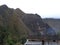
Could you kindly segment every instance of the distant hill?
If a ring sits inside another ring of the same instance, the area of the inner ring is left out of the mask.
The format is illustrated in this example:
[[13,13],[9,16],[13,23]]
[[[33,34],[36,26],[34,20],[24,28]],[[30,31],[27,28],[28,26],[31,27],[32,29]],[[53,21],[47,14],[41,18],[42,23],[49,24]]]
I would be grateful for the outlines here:
[[42,20],[49,25],[58,33],[60,30],[60,19],[48,18]]

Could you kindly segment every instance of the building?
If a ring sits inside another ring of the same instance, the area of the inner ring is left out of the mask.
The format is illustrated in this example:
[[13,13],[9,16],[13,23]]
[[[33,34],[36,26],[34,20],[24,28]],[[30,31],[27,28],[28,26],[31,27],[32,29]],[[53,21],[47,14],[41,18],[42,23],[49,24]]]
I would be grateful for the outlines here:
[[42,45],[42,42],[36,41],[30,41],[27,39],[26,43],[23,45]]

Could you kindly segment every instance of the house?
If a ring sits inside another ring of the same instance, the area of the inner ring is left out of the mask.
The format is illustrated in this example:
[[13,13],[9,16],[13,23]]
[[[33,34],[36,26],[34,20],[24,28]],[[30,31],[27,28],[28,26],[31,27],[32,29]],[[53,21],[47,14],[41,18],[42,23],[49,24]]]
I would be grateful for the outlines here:
[[36,41],[30,41],[27,39],[26,43],[23,45],[42,45],[42,42]]

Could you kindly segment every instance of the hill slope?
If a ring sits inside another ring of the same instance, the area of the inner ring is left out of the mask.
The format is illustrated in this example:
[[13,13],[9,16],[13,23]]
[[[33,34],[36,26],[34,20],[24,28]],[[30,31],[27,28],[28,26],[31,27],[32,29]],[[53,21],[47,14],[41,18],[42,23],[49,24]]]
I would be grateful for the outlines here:
[[[20,17],[21,15],[23,15],[24,13],[22,14],[21,13],[18,15],[16,11],[17,11],[17,9],[15,10],[15,9],[8,8],[6,5],[2,5],[2,6],[0,6],[0,31],[1,33],[0,34],[2,35],[0,36],[0,43],[3,44],[4,42],[9,42],[7,44],[11,44],[12,45],[12,43],[15,43],[15,42],[20,42],[20,41],[22,38],[26,38],[29,30],[22,21]],[[4,35],[5,33],[7,33],[7,35]],[[1,30],[5,30],[5,32]],[[3,34],[2,32],[4,32]],[[3,37],[3,35],[5,36]],[[3,39],[1,39],[3,37]],[[11,43],[12,40],[12,43]],[[21,12],[21,11],[20,11]],[[2,28],[1,27],[2,27]],[[6,37],[7,36],[7,37]],[[14,41],[15,41],[15,42]]]
[[22,19],[23,21],[26,25],[33,33],[34,34],[30,33],[30,35],[47,35],[45,34],[50,35],[55,35],[57,33],[51,28],[53,27],[51,27],[46,23],[43,22],[41,17],[37,14],[24,14],[26,15],[22,16]]
[[28,36],[29,35],[33,35],[31,36],[38,35],[36,36],[46,35],[44,36],[49,35],[49,36],[52,35],[52,36],[56,34],[54,30],[46,23],[43,22],[41,17],[37,14],[27,14],[20,10],[19,8],[15,9],[9,8],[5,5],[1,5],[3,6],[0,6],[0,44],[3,45],[3,44],[6,45],[14,45],[18,43],[19,43],[23,44],[26,40]]

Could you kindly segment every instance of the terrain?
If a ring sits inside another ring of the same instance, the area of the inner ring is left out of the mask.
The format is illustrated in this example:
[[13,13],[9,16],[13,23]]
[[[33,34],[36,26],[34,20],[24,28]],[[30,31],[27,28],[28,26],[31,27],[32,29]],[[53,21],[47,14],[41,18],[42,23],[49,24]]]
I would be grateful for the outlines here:
[[52,35],[52,36],[56,34],[55,30],[50,26],[49,27],[48,23],[44,23],[47,21],[43,21],[41,17],[37,14],[30,14],[24,13],[21,9],[17,8],[17,9],[10,8],[5,5],[1,5],[3,6],[0,6],[0,45],[16,45],[20,44],[18,45],[24,44],[26,40],[29,35],[34,36],[34,35],[37,36],[46,35],[44,36],[48,35]]
[[49,18],[45,18],[44,20],[43,18],[43,21],[52,27],[56,32],[57,33],[59,33],[60,31],[60,19]]

